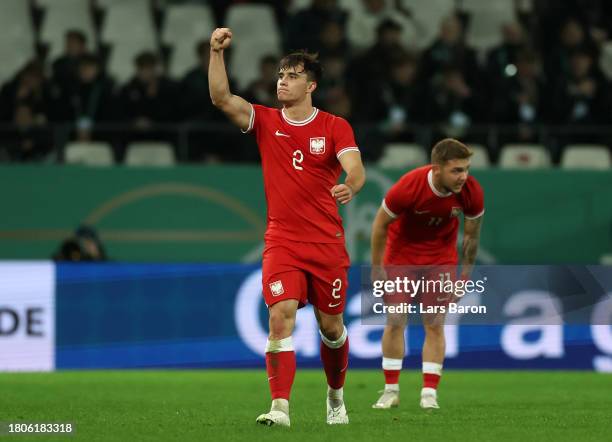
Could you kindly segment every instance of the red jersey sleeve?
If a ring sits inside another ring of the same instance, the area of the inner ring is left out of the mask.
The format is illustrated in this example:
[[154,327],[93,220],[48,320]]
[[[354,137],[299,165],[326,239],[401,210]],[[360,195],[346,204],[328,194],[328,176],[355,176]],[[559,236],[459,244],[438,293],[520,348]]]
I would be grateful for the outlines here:
[[415,192],[413,180],[410,174],[406,174],[391,187],[383,200],[382,206],[386,213],[393,218],[396,218],[409,208],[414,204],[414,196]]
[[485,210],[484,205],[484,193],[482,188],[476,179],[470,176],[464,189],[465,190],[464,203],[464,215],[466,219],[474,219],[483,215]]
[[338,158],[343,154],[350,151],[359,151],[358,147],[357,147],[353,131],[349,123],[343,118],[336,116],[332,133],[332,137],[337,158]]
[[264,106],[255,104],[251,104],[251,112],[248,129],[244,130],[240,130],[244,133],[249,133],[251,132],[256,133],[260,125],[261,127],[261,121],[264,119],[266,110],[269,109]]

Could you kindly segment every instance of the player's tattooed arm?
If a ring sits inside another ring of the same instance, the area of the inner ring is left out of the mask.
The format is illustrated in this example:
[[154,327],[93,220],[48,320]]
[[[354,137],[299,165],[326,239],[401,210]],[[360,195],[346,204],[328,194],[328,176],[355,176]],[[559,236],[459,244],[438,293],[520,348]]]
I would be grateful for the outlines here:
[[339,161],[343,169],[346,173],[346,178],[344,184],[335,185],[331,190],[332,196],[341,204],[347,204],[361,189],[365,182],[365,170],[361,160],[360,152],[356,151],[349,151],[340,156]]
[[230,46],[232,38],[232,31],[228,28],[218,28],[211,34],[210,46],[211,46],[208,76],[209,82],[209,90],[212,102],[215,106],[225,113],[232,122],[241,129],[245,131],[250,129],[252,107],[247,101],[240,97],[231,93],[227,76],[223,55],[223,51]]
[[464,219],[464,232],[462,250],[462,266],[461,277],[469,277],[476,260],[479,244],[481,227],[484,215],[474,219]]

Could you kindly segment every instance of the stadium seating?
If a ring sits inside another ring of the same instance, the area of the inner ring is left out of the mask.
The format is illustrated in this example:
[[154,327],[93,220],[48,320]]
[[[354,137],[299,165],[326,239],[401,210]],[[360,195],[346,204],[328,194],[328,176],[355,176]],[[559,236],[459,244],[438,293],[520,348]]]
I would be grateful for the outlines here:
[[[288,11],[293,14],[303,9],[309,8],[312,2],[311,0],[292,0],[290,3]],[[339,2],[341,7],[345,0],[342,0]]]
[[[226,25],[232,29],[233,33],[232,50],[229,65],[230,73],[236,81],[239,88],[243,89],[248,87],[249,83],[258,77],[260,59],[266,55],[278,55],[280,51],[280,36],[272,9],[269,5],[257,4],[235,4],[228,9],[226,20]],[[260,32],[263,28],[266,32]]]
[[251,82],[258,78],[259,72],[260,61],[264,56],[271,55],[279,56],[280,52],[280,48],[272,44],[267,45],[256,42],[247,41],[235,46],[231,53],[229,65],[229,71],[231,76],[236,82],[239,89],[244,89],[248,87]]
[[597,145],[587,144],[581,145],[579,144],[567,145],[562,154],[561,161],[561,167],[567,169],[589,169],[606,170],[612,167],[612,162],[609,150],[605,145]]
[[488,151],[483,145],[478,144],[474,144],[468,143],[468,146],[472,149],[473,153],[471,160],[471,167],[475,169],[482,169],[490,167],[490,161]]
[[202,40],[208,40],[215,27],[214,17],[209,7],[201,4],[180,4],[169,6],[166,11],[166,16],[165,25],[162,34],[162,39],[165,44],[173,47],[170,65],[170,74],[178,78],[182,77],[195,63],[195,47],[198,42]]
[[414,44],[421,49],[428,47],[435,39],[439,31],[441,21],[453,11],[455,7],[455,0],[406,0],[402,3],[412,12],[412,16],[416,26],[416,35]]
[[344,7],[349,13],[346,28],[347,38],[355,49],[361,50],[365,50],[375,44],[377,36],[376,31],[381,22],[389,18],[402,27],[402,40],[408,49],[416,46],[416,34],[414,22],[411,18],[398,14],[394,7],[388,2],[387,6],[384,10],[377,14],[371,14],[367,12],[362,2],[344,2]]
[[280,37],[273,9],[269,5],[259,4],[235,4],[228,9],[226,19],[226,25],[232,29],[236,44],[246,41],[255,41],[280,44]]
[[0,40],[0,71],[0,83],[12,78],[23,65],[34,56],[34,38],[28,2],[23,0],[2,0],[2,11],[0,14],[0,28],[2,31],[2,37]]
[[124,2],[109,2],[104,26],[102,30],[102,41],[112,44],[112,50],[108,64],[108,70],[118,81],[123,82],[129,79],[133,72],[133,59],[139,53],[146,50],[156,52],[157,46],[152,14],[148,0],[132,0]]
[[402,169],[408,167],[417,167],[427,163],[427,156],[425,150],[421,145],[409,143],[391,143],[385,146],[384,154],[378,162],[379,167],[394,169]]
[[170,144],[161,142],[134,142],[129,145],[126,154],[125,164],[128,166],[158,166],[162,167],[169,166],[173,166],[176,162],[173,148]]
[[89,3],[81,0],[46,0],[42,1],[38,0],[40,5],[45,7],[45,17],[42,24],[41,35],[42,40],[49,45],[49,55],[52,60],[62,53],[64,46],[64,40],[65,32],[70,29],[77,29],[83,32],[87,36],[89,50],[92,49],[95,35]]
[[501,29],[503,24],[512,21],[515,16],[513,0],[499,0],[493,1],[471,0],[464,0],[462,3],[462,11],[469,13],[470,18],[467,33],[467,44],[478,50],[487,50],[501,42]]
[[67,164],[77,164],[91,166],[109,166],[114,164],[112,149],[108,143],[100,142],[72,142],[65,147],[64,156],[64,162]]
[[612,80],[612,39],[603,44],[601,50],[600,67],[606,76],[608,80]]
[[544,145],[534,144],[509,144],[502,147],[499,163],[500,168],[515,169],[533,169],[550,167],[551,163],[550,154]]

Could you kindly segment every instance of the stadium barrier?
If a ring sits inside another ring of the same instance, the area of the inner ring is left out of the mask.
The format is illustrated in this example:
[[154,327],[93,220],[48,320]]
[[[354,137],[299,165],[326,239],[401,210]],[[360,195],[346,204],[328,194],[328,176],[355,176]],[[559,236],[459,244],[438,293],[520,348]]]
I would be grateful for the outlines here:
[[[3,206],[0,221],[0,259],[48,259],[59,244],[81,222],[98,228],[111,259],[121,261],[150,262],[199,262],[254,263],[260,260],[266,212],[261,172],[259,166],[182,166],[165,169],[139,168],[91,168],[75,166],[1,166],[0,171],[0,200]],[[484,187],[486,211],[478,258],[484,263],[526,264],[580,263],[593,264],[612,251],[612,205],[606,189],[612,188],[612,172],[548,170],[524,171],[494,170],[474,170],[473,174]],[[339,209],[344,220],[348,251],[354,263],[368,262],[371,223],[386,191],[403,172],[368,167],[368,181],[361,193],[349,204]]]
[[[267,318],[261,292],[261,271],[258,265],[164,264],[56,264],[48,262],[5,262],[0,263],[0,371],[46,371],[67,369],[194,368],[263,368]],[[446,325],[447,344],[445,368],[527,369],[576,369],[612,372],[612,291],[593,308],[593,324],[540,324],[530,321],[534,305],[521,301],[521,293],[514,294],[507,302],[513,306],[507,313],[503,323],[488,325]],[[353,267],[350,272],[345,320],[351,341],[351,367],[379,367],[381,362],[381,345],[382,325],[364,325],[361,316],[360,267]],[[309,306],[299,310],[294,339],[299,367],[319,366],[319,339],[316,323]],[[407,332],[407,368],[419,368],[423,332],[419,326],[410,326]],[[606,268],[608,278],[612,273],[612,268]],[[554,299],[556,294],[551,292],[546,295]]]

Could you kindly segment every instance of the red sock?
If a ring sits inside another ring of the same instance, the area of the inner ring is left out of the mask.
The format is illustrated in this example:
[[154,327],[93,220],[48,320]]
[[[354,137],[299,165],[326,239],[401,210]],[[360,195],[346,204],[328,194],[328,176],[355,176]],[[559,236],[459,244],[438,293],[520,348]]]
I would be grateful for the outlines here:
[[349,344],[349,340],[347,335],[345,342],[341,347],[333,349],[321,342],[320,350],[321,358],[329,387],[333,389],[338,389],[343,387],[348,366]]
[[424,388],[428,388],[437,389],[441,376],[436,374],[428,373],[423,373],[423,386]]
[[399,382],[399,378],[401,370],[393,370],[383,369],[385,380],[385,384],[398,384]]
[[289,400],[292,385],[294,380],[296,369],[296,359],[294,351],[284,351],[280,352],[268,352],[265,354],[266,358],[266,366],[272,399],[276,399],[280,398]]

